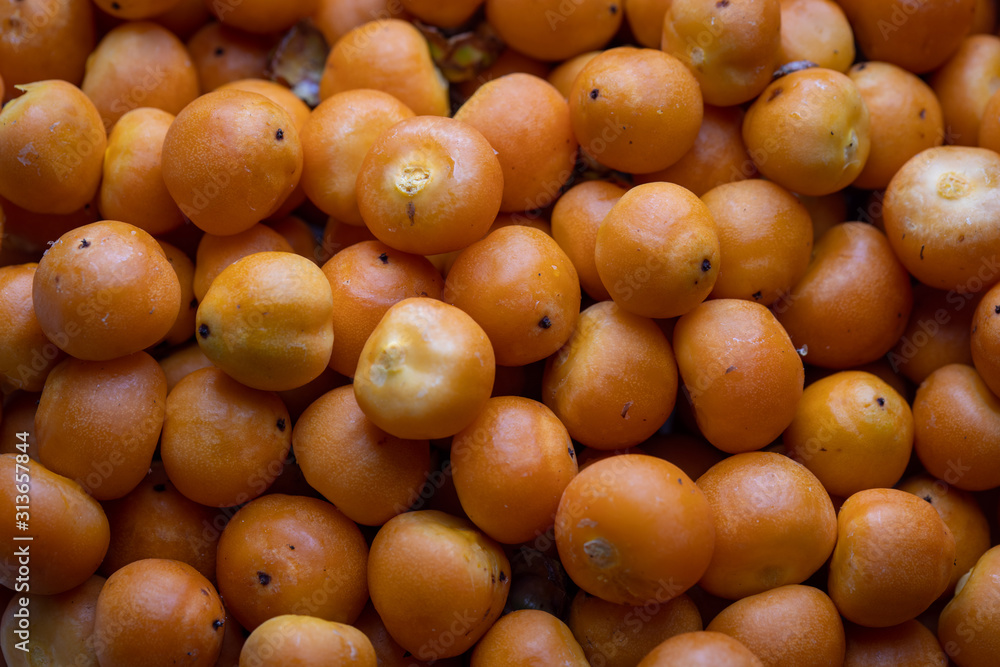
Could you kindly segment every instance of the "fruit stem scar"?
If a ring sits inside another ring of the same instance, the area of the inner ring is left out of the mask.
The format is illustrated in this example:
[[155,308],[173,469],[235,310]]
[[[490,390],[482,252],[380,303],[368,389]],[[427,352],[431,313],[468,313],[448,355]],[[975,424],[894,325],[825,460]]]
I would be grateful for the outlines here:
[[602,537],[587,541],[583,546],[583,551],[593,562],[595,566],[602,569],[614,566],[617,562],[617,551],[614,546]]
[[395,184],[398,190],[403,193],[412,196],[420,192],[431,181],[431,174],[427,169],[421,166],[413,165],[409,165],[404,167],[397,177]]
[[371,382],[377,386],[383,385],[391,373],[398,373],[405,360],[406,354],[405,348],[395,341],[387,345],[380,353],[377,360],[372,366],[370,372],[370,376]]

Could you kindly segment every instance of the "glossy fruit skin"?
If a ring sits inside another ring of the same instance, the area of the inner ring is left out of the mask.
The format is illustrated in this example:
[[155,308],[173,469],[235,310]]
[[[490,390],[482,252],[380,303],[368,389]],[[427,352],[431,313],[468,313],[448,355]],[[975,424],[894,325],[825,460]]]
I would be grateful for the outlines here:
[[694,145],[703,116],[702,92],[696,79],[676,57],[658,50],[618,47],[603,52],[588,62],[574,81],[568,97],[573,131],[584,150],[600,162],[615,169],[632,173],[646,173],[665,169],[675,163]]
[[[490,396],[496,371],[495,356],[487,335],[478,324],[458,308],[427,297],[408,298],[391,306],[370,336],[361,353],[353,385],[358,403],[369,419],[385,431],[404,439],[428,439],[452,436],[471,422]],[[415,402],[416,391],[422,387],[429,390]]]
[[107,146],[107,136],[101,117],[94,105],[79,88],[65,81],[47,80],[22,85],[24,94],[3,107],[0,117],[0,167],[5,175],[0,184],[0,195],[35,213],[69,214],[92,200],[98,189],[104,152]]
[[843,371],[818,380],[806,387],[792,422],[782,436],[787,454],[813,472],[830,494],[845,497],[867,488],[886,488],[895,485],[903,475],[911,457],[914,429],[912,412],[906,400],[887,383],[872,374],[860,371]]
[[540,663],[564,665],[568,667],[587,667],[589,664],[579,644],[565,623],[547,612],[530,609],[523,609],[512,612],[496,622],[473,649],[469,667],[485,667],[504,665],[531,667]]
[[994,660],[1000,647],[1000,635],[995,627],[1000,610],[1000,601],[995,584],[995,580],[1000,563],[1000,548],[994,547],[982,556],[968,574],[968,578],[960,583],[955,596],[941,612],[938,628],[938,637],[945,651],[961,667],[985,667]]
[[785,456],[772,452],[747,452],[729,457],[711,468],[697,480],[715,516],[716,540],[711,562],[699,582],[700,588],[714,595],[735,600],[785,585],[802,583],[822,566],[833,550],[836,539],[836,516],[829,496],[809,470]]
[[926,470],[949,484],[968,491],[979,491],[1000,485],[1000,465],[997,458],[997,445],[1000,434],[1000,400],[991,391],[973,367],[960,364],[951,364],[934,371],[920,385],[913,403],[915,431],[914,448]]
[[698,425],[705,437],[715,446],[730,453],[746,452],[761,448],[773,441],[791,422],[804,385],[804,371],[802,360],[783,327],[764,306],[744,300],[719,299],[706,302],[678,320],[674,333],[674,349],[686,396],[693,407]]
[[192,282],[193,295],[199,303],[203,301],[215,278],[230,265],[242,258],[258,252],[293,252],[292,246],[277,232],[268,226],[258,223],[246,230],[237,234],[222,236],[207,233],[202,236],[198,244],[195,267]]
[[910,620],[898,625],[885,628],[869,628],[851,623],[845,623],[847,644],[844,667],[878,667],[903,664],[921,664],[930,667],[948,667],[949,659],[935,635],[918,620]]
[[470,519],[489,536],[502,543],[513,544],[528,541],[542,534],[552,526],[561,495],[578,470],[575,452],[568,432],[552,411],[540,403],[523,397],[501,396],[490,399],[475,420],[453,438],[450,458],[456,489],[463,507]]
[[30,392],[40,392],[48,375],[62,359],[64,353],[46,337],[38,322],[32,298],[32,286],[37,263],[0,267],[0,350],[0,385]]
[[610,294],[600,279],[594,255],[597,232],[605,216],[627,190],[621,186],[605,181],[585,181],[570,188],[557,200],[552,212],[552,236],[573,263],[579,277],[582,289],[592,298],[598,301],[611,299]]
[[373,424],[360,409],[351,386],[347,385],[328,392],[309,405],[296,422],[292,437],[295,454],[307,482],[352,520],[364,525],[378,526],[407,509],[419,495],[431,466],[430,446],[427,441],[404,440],[390,435]]
[[369,150],[361,165],[356,184],[357,203],[365,224],[379,240],[401,251],[427,255],[462,249],[484,236],[500,208],[503,189],[503,172],[493,148],[481,133],[470,125],[454,119],[428,116],[418,116],[401,121],[382,133]]
[[886,237],[873,226],[856,221],[833,226],[817,241],[812,259],[804,275],[789,292],[773,304],[773,311],[795,345],[803,351],[805,362],[826,368],[846,369],[876,360],[890,350],[904,330],[913,304],[910,276],[896,257]]
[[545,0],[538,2],[499,0],[486,0],[485,5],[487,19],[498,31],[502,39],[514,49],[533,58],[544,61],[561,61],[590,50],[599,49],[614,36],[622,22],[623,14],[620,0],[582,0],[569,11],[563,10],[558,0]]
[[635,314],[655,318],[675,317],[688,312],[704,300],[712,290],[719,271],[719,244],[716,227],[707,206],[691,192],[675,184],[656,182],[636,186],[625,193],[609,212],[598,229],[595,256],[598,273],[605,287],[619,306]]
[[947,587],[954,567],[955,539],[937,511],[922,499],[895,489],[869,489],[855,494],[846,500],[838,516],[838,540],[831,559],[828,586],[830,596],[845,619],[870,627],[889,627],[914,618],[927,608]]
[[845,649],[844,627],[837,608],[826,594],[817,588],[801,585],[786,585],[743,598],[726,608],[709,623],[705,630],[726,633],[744,644],[768,667],[793,664],[811,667],[841,667],[844,661]]
[[[15,589],[21,563],[17,551],[21,544],[12,539],[17,535],[31,534],[30,581],[31,592],[44,595],[58,594],[79,586],[95,573],[107,550],[110,538],[107,518],[99,503],[86,493],[76,482],[48,470],[40,463],[30,462],[24,454],[2,454],[0,458],[0,467],[5,481],[0,487],[0,506],[13,517],[16,505],[22,504],[25,488],[30,499],[29,531],[16,529],[13,521],[3,528],[4,546],[0,554],[0,583],[11,589]],[[23,467],[29,468],[25,478]]]
[[59,238],[41,259],[34,278],[32,296],[39,323],[50,340],[71,355],[84,360],[107,360],[139,351],[159,341],[172,327],[180,309],[180,287],[177,275],[168,262],[162,249],[148,233],[127,223],[116,221],[102,221],[75,228]]
[[713,631],[702,631],[681,634],[666,640],[658,646],[639,663],[637,667],[667,667],[680,664],[689,665],[693,667],[761,667],[762,663],[753,653],[737,640],[727,635]]
[[982,298],[974,313],[970,341],[973,362],[979,374],[994,394],[1000,394],[1000,325],[1000,287],[993,286]]
[[981,295],[969,293],[959,295],[919,284],[914,286],[914,306],[908,323],[899,340],[886,357],[893,369],[914,383],[922,383],[932,372],[948,364],[957,363],[972,366],[974,362],[971,340],[972,322],[978,305],[976,299]]
[[936,289],[976,292],[995,283],[1000,275],[988,259],[1000,252],[1000,242],[992,231],[992,221],[1000,205],[1000,156],[987,149],[953,146],[941,146],[923,151],[912,158],[897,171],[886,190],[884,202],[884,222],[887,237],[898,259],[915,278]]
[[641,455],[620,455],[597,461],[579,473],[564,492],[556,515],[555,536],[561,560],[572,580],[591,594],[617,604],[643,605],[652,599],[663,603],[683,593],[701,577],[708,565],[714,548],[715,532],[712,511],[703,493],[679,468],[663,460]]
[[372,602],[393,638],[416,658],[429,661],[460,655],[478,641],[501,615],[510,585],[510,564],[499,545],[474,528],[470,522],[435,510],[421,510],[398,515],[385,524],[372,542],[368,568],[368,580]]
[[108,578],[97,600],[93,637],[99,664],[113,667],[160,665],[169,660],[176,664],[210,667],[214,665],[222,646],[225,610],[214,586],[187,563],[165,559],[144,559],[127,565]]
[[782,64],[803,60],[814,62],[819,66],[846,73],[856,58],[853,30],[839,5],[832,0],[781,0],[781,56],[778,61]]
[[315,498],[274,493],[256,499],[239,510],[226,526],[219,541],[217,573],[219,589],[233,615],[241,625],[251,631],[270,618],[285,614],[304,614],[340,623],[352,623],[360,613],[369,595],[365,574],[368,548],[359,528],[329,503]]
[[196,321],[197,340],[207,357],[238,381],[251,387],[271,391],[282,391],[299,387],[319,376],[328,365],[334,342],[332,293],[328,281],[316,264],[294,253],[270,251],[252,254],[226,267],[213,281],[199,306]]
[[858,89],[850,78],[837,71],[820,68],[810,68],[788,74],[769,84],[748,109],[743,124],[743,137],[752,158],[763,175],[790,190],[805,195],[820,196],[841,190],[855,180],[865,166],[870,150],[870,114]]
[[280,667],[285,665],[299,667],[319,667],[332,663],[349,667],[376,667],[378,663],[374,647],[361,631],[349,625],[325,620],[307,615],[286,614],[269,619],[256,628],[247,639],[240,653],[239,660],[240,667]]
[[51,470],[76,480],[95,498],[103,501],[122,497],[138,485],[149,469],[161,430],[166,408],[167,384],[165,375],[155,360],[144,351],[107,361],[84,361],[71,358],[65,360],[50,373],[43,390],[35,420],[39,460]]
[[444,300],[468,313],[489,336],[498,365],[521,366],[547,358],[566,342],[576,325],[581,296],[578,274],[569,258],[549,234],[523,225],[510,225],[495,230],[460,253],[448,273],[443,294]]
[[589,447],[608,450],[633,446],[651,436],[666,420],[673,408],[677,394],[677,369],[670,343],[653,321],[630,313],[609,300],[587,307],[580,315],[576,329],[566,344],[547,361],[542,381],[542,400],[560,419],[574,438]]
[[290,418],[286,407],[276,394],[250,388],[235,381],[220,369],[212,366],[192,372],[177,383],[167,398],[160,451],[167,475],[182,494],[200,504],[217,507],[227,507],[242,504],[262,494],[281,473],[291,442]]

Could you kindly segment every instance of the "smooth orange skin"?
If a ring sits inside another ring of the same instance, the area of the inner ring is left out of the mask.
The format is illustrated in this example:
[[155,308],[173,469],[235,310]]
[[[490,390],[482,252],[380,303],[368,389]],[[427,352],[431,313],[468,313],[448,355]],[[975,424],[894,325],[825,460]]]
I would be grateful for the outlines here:
[[623,4],[625,13],[625,18],[634,38],[641,46],[649,48],[660,48],[664,17],[671,4],[672,0],[624,0]]
[[376,667],[378,663],[375,651],[370,641],[360,630],[345,624],[325,620],[306,615],[286,614],[269,619],[256,628],[247,639],[240,652],[239,667],[320,667],[324,665],[335,664],[347,667]]
[[[294,120],[282,107],[258,93],[229,89],[210,92],[199,97],[180,112],[166,134],[162,152],[162,172],[168,191],[186,216],[205,232],[222,235],[234,234],[249,228],[275,211],[296,188],[302,172],[302,147]],[[257,164],[257,169],[247,170],[243,164]]]
[[904,664],[921,665],[928,667],[947,667],[949,663],[948,657],[931,631],[918,620],[910,620],[898,625],[884,628],[868,628],[850,623],[846,623],[845,633],[847,641],[844,667],[893,667]]
[[512,667],[530,667],[540,664],[557,664],[569,667],[589,667],[588,662],[579,644],[565,623],[547,612],[533,609],[521,609],[508,614],[496,622],[477,644],[471,653],[470,667],[490,667],[504,665]]
[[573,82],[568,98],[573,131],[585,152],[603,164],[621,171],[643,173],[665,169],[675,163],[693,146],[702,122],[703,110],[702,93],[697,80],[676,57],[658,50],[618,47],[601,53],[586,64]]
[[319,257],[320,247],[315,234],[313,226],[297,215],[289,215],[275,219],[268,220],[266,224],[272,229],[282,235],[296,253],[319,264]]
[[87,66],[81,89],[92,100],[109,132],[124,113],[140,107],[152,107],[176,115],[200,94],[197,71],[183,43],[170,31],[154,23],[141,21],[127,23],[113,29],[104,36],[87,60]]
[[467,123],[479,130],[495,150],[503,172],[503,192],[500,209],[504,211],[527,211],[546,207],[556,200],[559,190],[573,173],[577,151],[577,141],[570,122],[570,110],[563,96],[550,84],[543,79],[529,74],[513,73],[485,83],[458,109],[453,118]]
[[180,310],[181,289],[178,278],[158,243],[146,232],[128,223],[107,220],[78,227],[61,236],[42,257],[35,274],[32,295],[39,324],[50,340],[72,356],[86,360],[107,360],[139,351],[159,341],[171,330]]
[[406,13],[401,4],[390,0],[317,0],[317,6],[311,18],[317,27],[323,34],[328,44],[332,45],[336,43],[338,39],[352,29],[376,18],[407,18]]
[[691,192],[676,184],[656,182],[633,187],[622,196],[607,215],[598,230],[595,251],[595,260],[601,280],[617,304],[627,311],[646,317],[661,318],[676,317],[690,311],[705,299],[711,291],[718,276],[720,252],[716,225],[707,206]]
[[609,300],[611,296],[601,280],[596,267],[595,252],[597,232],[605,216],[626,191],[623,187],[607,181],[585,181],[570,188],[557,200],[552,212],[552,236],[572,262],[577,272],[582,287],[590,297],[596,300]]
[[278,33],[286,31],[299,21],[311,15],[317,4],[317,0],[294,0],[277,4],[267,0],[243,0],[237,4],[204,0],[206,6],[221,23],[249,33],[260,34]]
[[1000,618],[1000,598],[996,586],[996,578],[1000,572],[1000,548],[994,546],[978,560],[965,581],[960,583],[955,596],[941,612],[938,627],[938,637],[945,651],[954,662],[961,667],[986,667],[994,662],[1000,648],[1000,633],[997,629],[997,623]]
[[[0,46],[0,75],[6,83],[6,91],[0,99],[4,103],[20,94],[14,86],[43,80],[58,79],[77,85],[83,80],[86,59],[93,49],[96,42],[93,4],[87,0],[59,0],[52,2],[45,0],[31,0],[4,5],[0,12],[0,24],[10,28]],[[13,30],[15,23],[21,29]]]
[[857,87],[849,77],[837,71],[823,68],[810,68],[788,74],[768,85],[747,111],[742,128],[744,141],[761,174],[792,191],[807,195],[818,196],[833,193],[852,183],[862,171],[870,153],[870,114]]
[[223,90],[232,89],[258,93],[268,98],[286,110],[293,121],[297,130],[301,132],[311,113],[309,106],[287,86],[270,80],[259,78],[247,78],[226,83],[218,88]]
[[870,489],[853,494],[843,503],[837,518],[837,542],[829,565],[828,592],[845,619],[870,627],[888,627],[915,618],[945,591],[954,569],[955,540],[947,526],[936,510],[923,499],[896,489]]
[[176,319],[172,327],[163,337],[159,344],[180,345],[190,340],[193,334],[198,302],[194,296],[193,285],[195,266],[189,256],[178,248],[164,241],[157,241],[177,276],[181,291],[180,302],[181,306]]
[[553,412],[542,403],[521,396],[492,397],[473,422],[453,437],[450,460],[456,490],[466,514],[487,535],[503,544],[515,544],[528,541],[544,533],[552,526],[562,493],[578,471],[576,456],[569,433]]
[[16,392],[6,399],[0,415],[0,453],[21,453],[17,446],[25,442],[24,438],[18,437],[18,433],[28,433],[27,441],[29,458],[34,461],[38,460],[36,436],[32,432],[34,428],[34,416],[37,410],[37,402],[40,397],[39,393]]
[[32,299],[32,286],[37,263],[0,267],[0,386],[31,392],[41,391],[50,372],[62,359],[64,353],[46,337],[37,320]]
[[847,73],[857,87],[869,111],[871,150],[863,169],[854,182],[854,186],[867,189],[884,189],[898,170],[911,158],[926,149],[941,145],[945,138],[945,123],[940,102],[932,89],[915,75],[895,65],[879,62],[864,62],[851,67]]
[[269,58],[269,52],[274,40],[268,37],[249,34],[218,22],[201,23],[199,29],[187,40],[187,47],[197,71],[201,92],[208,93],[227,83],[249,78],[261,78],[265,76]]
[[398,19],[380,19],[358,26],[337,40],[327,59],[320,83],[319,93],[321,101],[341,92],[358,89],[374,89],[394,96],[417,115],[449,116],[448,85],[433,63],[426,40],[412,24]]
[[[209,21],[210,13],[202,0],[180,0],[170,8],[149,18],[151,20],[165,27],[183,40],[189,39],[195,32]],[[172,2],[172,0],[134,0],[138,3],[152,2]]]
[[[105,582],[104,577],[94,575],[78,587],[57,595],[27,595],[23,593],[12,598],[0,622],[0,646],[9,667],[30,667],[34,661],[51,664],[84,665],[88,667],[98,667],[92,637],[94,626],[96,601]],[[31,623],[27,652],[16,646],[22,641],[15,633],[20,619],[14,616],[20,609],[21,595],[26,595]]]
[[826,377],[807,386],[797,407],[795,417],[782,436],[787,455],[805,466],[817,477],[830,494],[845,497],[868,488],[887,488],[897,483],[903,475],[911,457],[914,429],[912,412],[906,400],[889,385],[875,375],[859,371],[842,371]]
[[855,58],[854,34],[850,24],[839,5],[831,0],[781,0],[781,44],[779,64],[808,60],[822,67],[844,72],[849,69]]
[[596,461],[580,472],[568,486],[560,501],[555,523],[555,538],[561,561],[571,579],[585,591],[612,603],[640,606],[652,600],[665,602],[685,592],[701,577],[710,562],[715,542],[715,531],[712,510],[704,494],[680,469],[668,462],[644,455],[626,454]]
[[909,160],[894,176],[886,191],[884,203],[884,221],[886,233],[895,254],[910,273],[923,283],[939,289],[975,292],[998,281],[1000,273],[986,260],[1000,252],[1000,239],[993,231],[994,212],[1000,209],[1000,155],[986,149],[954,146],[942,146],[923,151]]
[[[237,234],[221,236],[204,233],[198,245],[193,281],[193,295],[199,302],[203,301],[215,278],[226,268],[240,259],[258,252],[294,252],[292,246],[279,233],[267,226],[259,223]],[[188,332],[194,331],[193,326]]]
[[[110,538],[107,519],[101,506],[74,481],[52,472],[38,462],[25,463],[22,458],[21,465],[28,467],[30,480],[30,534],[33,538],[31,543],[30,584],[32,593],[46,595],[62,593],[82,584],[96,572],[107,550]],[[19,544],[12,539],[16,535],[24,535],[25,531],[16,531],[14,523],[10,522],[0,532],[5,541],[0,554],[0,583],[10,589],[15,588],[19,564],[15,552]],[[2,454],[0,458],[0,467],[7,481],[0,488],[0,507],[13,518],[19,493],[15,485],[15,454]]]
[[937,0],[903,7],[890,0],[838,0],[851,25],[860,49],[869,59],[893,63],[917,74],[930,71],[940,66],[954,53],[972,25],[976,0]]
[[388,93],[366,89],[358,89],[341,92],[324,99],[310,115],[302,131],[304,159],[302,185],[309,199],[324,212],[347,224],[364,225],[357,202],[356,187],[357,177],[366,154],[381,134],[400,121],[414,116],[413,110]]
[[[435,510],[421,510],[401,514],[388,521],[374,537],[368,564],[368,581],[372,603],[392,637],[418,659],[430,661],[462,654],[479,640],[501,615],[510,587],[510,563],[499,545],[476,529],[470,522]],[[458,632],[449,629],[453,623]]]
[[200,369],[212,366],[211,362],[204,354],[196,343],[192,342],[186,346],[176,349],[167,356],[159,360],[167,379],[169,393],[178,382],[190,373]]
[[582,0],[574,2],[573,11],[566,11],[558,0],[485,0],[486,20],[496,29],[502,40],[512,48],[533,58],[544,61],[562,61],[585,52],[601,48],[616,34],[623,20],[622,3],[618,0]]
[[800,585],[786,585],[739,600],[720,612],[707,626],[705,630],[724,633],[738,640],[753,652],[766,667],[779,667],[792,664],[803,667],[842,667],[845,653],[845,637],[843,624],[836,606],[824,592],[816,588]]
[[564,98],[568,100],[573,83],[579,73],[591,60],[603,51],[588,51],[565,61],[553,68],[546,76],[546,80],[556,88]]
[[181,493],[198,503],[216,507],[227,507],[241,504],[263,493],[280,473],[291,442],[290,419],[286,408],[277,395],[243,386],[214,366],[192,372],[177,383],[168,395],[160,449],[165,469],[170,479]]
[[681,664],[691,667],[761,667],[763,663],[748,649],[738,641],[722,633],[711,631],[700,631],[681,634],[664,641],[638,663],[638,667],[668,667]]
[[895,255],[886,237],[873,226],[855,221],[834,226],[816,242],[812,259],[805,274],[788,293],[773,304],[773,311],[795,345],[802,348],[805,360],[810,364],[827,368],[844,369],[873,361],[889,351],[905,329],[913,304],[910,277]]
[[731,0],[725,4],[704,0],[672,0],[662,23],[661,49],[682,61],[698,80],[706,103],[718,106],[731,106],[751,100],[767,86],[780,57],[781,45],[781,13],[779,0],[750,1],[746,0]]
[[686,594],[664,601],[654,600],[640,607],[613,604],[580,590],[571,603],[567,623],[591,664],[603,664],[607,667],[632,667],[664,640],[681,633],[699,631],[704,628],[696,605]]
[[[101,219],[95,199],[88,202],[78,209],[68,214],[37,214],[0,197],[4,218],[4,232],[7,236],[3,242],[5,249],[5,255],[16,248],[21,248],[32,256],[19,260],[22,263],[37,262],[48,247],[63,234],[77,227],[92,223]],[[13,257],[11,263],[18,263]]]
[[813,246],[813,230],[808,211],[789,191],[769,181],[754,179],[720,185],[701,196],[716,224],[720,248],[720,270],[709,298],[743,298],[768,306],[793,287],[806,271]]
[[[482,70],[472,79],[456,84],[458,100],[467,100],[484,84],[509,74],[518,73],[528,74],[541,78],[548,79],[551,69],[549,64],[530,57],[512,48],[504,48],[491,65]],[[562,88],[556,86],[565,99],[566,95]]]
[[193,567],[208,580],[214,581],[216,576],[216,551],[219,535],[213,523],[220,514],[217,510],[198,504],[182,495],[170,481],[160,462],[154,462],[148,474],[130,493],[117,500],[105,501],[103,505],[110,525],[111,541],[100,571],[103,575],[108,576],[130,563],[147,558],[164,558],[185,562]]
[[997,12],[998,8],[995,0],[977,0],[974,12],[973,24],[969,34],[991,34],[996,30],[997,24]]
[[236,380],[251,387],[271,391],[283,391],[300,387],[317,378],[328,365],[334,342],[332,290],[325,276],[315,263],[294,253],[269,251],[251,254],[226,267],[213,281],[199,306],[196,318],[197,340],[208,358]]
[[542,381],[542,400],[560,419],[574,438],[589,447],[606,450],[623,448],[638,444],[656,432],[672,411],[677,396],[677,372],[671,345],[654,322],[623,310],[613,302],[606,301],[595,304],[581,313],[576,328],[565,346],[548,359]]
[[975,295],[942,291],[919,284],[914,287],[914,306],[905,330],[886,358],[893,368],[912,382],[919,384],[934,371],[943,366],[954,363],[974,365],[971,343],[971,334],[973,318],[976,308]]
[[[430,663],[417,659],[408,651],[402,647],[392,638],[378,614],[369,601],[361,615],[352,625],[363,632],[372,643],[378,660],[379,667],[427,667]],[[459,657],[436,660],[432,664],[438,667],[457,667],[461,664]]]
[[714,447],[702,438],[676,431],[665,435],[657,433],[641,444],[642,451],[648,454],[674,463],[693,479],[697,479],[714,465],[728,456]]
[[[353,384],[358,403],[369,419],[385,431],[404,439],[431,439],[451,436],[470,424],[490,396],[495,375],[495,357],[488,336],[474,320],[458,308],[427,297],[405,299],[391,306],[368,339],[361,353]],[[426,392],[418,397],[417,390]]]
[[971,493],[954,488],[926,473],[903,480],[896,488],[911,493],[930,503],[939,513],[954,537],[956,542],[955,568],[944,596],[951,595],[959,581],[991,546],[989,523],[981,507]]
[[167,559],[145,559],[127,565],[109,577],[97,599],[93,638],[99,664],[109,667],[138,667],[160,664],[169,659],[178,664],[209,667],[215,664],[222,645],[225,611],[218,593],[210,582],[188,564]]
[[914,449],[927,471],[951,485],[967,491],[986,490],[1000,485],[1000,457],[997,450],[1000,445],[1000,399],[992,393],[973,367],[960,364],[953,364],[942,367],[930,374],[918,388],[913,404],[915,430]]
[[734,453],[753,451],[771,443],[791,422],[804,385],[804,370],[801,358],[784,329],[765,306],[743,300],[719,299],[706,302],[678,320],[674,330],[674,349],[686,396],[693,407],[698,426],[708,441],[725,452]]
[[167,388],[165,375],[154,359],[144,352],[139,352],[109,361],[84,361],[71,358],[62,362],[50,374],[43,390],[35,420],[40,462],[54,472],[72,478],[99,501],[120,498],[137,486],[149,468],[164,419]]
[[994,285],[982,298],[973,315],[970,342],[972,359],[978,373],[994,394],[1000,395],[1000,287]]
[[345,249],[323,265],[322,269],[330,283],[334,301],[334,329],[336,342],[330,358],[330,368],[348,377],[354,376],[362,350],[368,338],[386,312],[393,304],[406,298],[421,297],[441,299],[444,288],[444,281],[428,260],[420,256],[397,251],[378,241],[370,240],[357,243]]
[[184,222],[182,213],[171,197],[162,179],[161,156],[163,141],[167,131],[174,118],[172,114],[163,110],[143,107],[129,111],[120,117],[109,135],[98,202],[101,213],[105,218],[128,222],[154,235],[168,232],[181,226]]
[[407,509],[418,496],[431,467],[429,441],[404,440],[387,434],[365,417],[354,396],[353,387],[348,385],[333,390],[320,397],[306,409],[296,423],[292,438],[295,455],[307,482],[333,504],[350,519],[364,525],[378,526]]
[[365,579],[368,548],[359,528],[328,502],[313,498],[270,493],[247,504],[236,513],[225,528],[219,541],[217,571],[220,592],[226,600],[229,610],[242,626],[252,631],[268,619],[284,614],[304,614],[339,623],[351,623],[358,617],[368,598],[368,588]]
[[742,138],[742,126],[744,111],[739,107],[716,107],[704,104],[703,118],[693,147],[671,166],[663,170],[645,174],[634,174],[636,185],[660,180],[675,183],[686,188],[700,197],[713,188],[723,184],[755,177],[758,169],[750,157]]
[[66,214],[76,211],[92,200],[98,189],[107,137],[101,117],[96,107],[80,89],[66,81],[47,80],[19,85],[24,94],[4,106],[0,114],[0,170],[5,176],[0,182],[0,196],[35,213]]
[[771,452],[749,452],[732,456],[715,465],[697,480],[715,516],[716,540],[711,563],[699,582],[700,587],[711,594],[734,600],[785,585],[801,583],[819,569],[831,554],[836,538],[836,517],[832,503],[814,475],[801,465],[782,455]]
[[934,74],[930,82],[943,111],[947,142],[952,145],[977,146],[981,123],[989,100],[1000,84],[1000,36],[991,35],[971,35],[964,38],[956,51]]
[[317,256],[321,265],[326,262],[343,249],[366,240],[377,240],[366,225],[359,226],[343,223],[331,216],[325,224],[321,245]]
[[569,338],[577,322],[581,297],[578,275],[570,259],[548,233],[524,225],[508,225],[495,230],[460,253],[448,273],[443,294],[444,300],[468,313],[489,336],[498,365],[519,366],[545,359],[561,347]]
[[494,150],[480,132],[470,125],[453,119],[430,116],[419,116],[401,121],[379,136],[364,158],[356,182],[357,203],[365,224],[378,239],[396,249],[417,254],[429,255],[462,249],[484,236],[498,213],[502,198],[503,172]]

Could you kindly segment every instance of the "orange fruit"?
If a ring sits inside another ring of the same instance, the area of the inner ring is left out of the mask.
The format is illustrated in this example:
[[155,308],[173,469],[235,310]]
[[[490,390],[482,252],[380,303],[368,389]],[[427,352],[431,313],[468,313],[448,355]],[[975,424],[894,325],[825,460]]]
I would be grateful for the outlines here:
[[486,19],[499,34],[501,39],[512,48],[533,58],[545,61],[564,60],[584,52],[600,48],[614,36],[622,22],[624,12],[620,0],[579,0],[568,6],[557,0],[485,0]]
[[961,667],[985,667],[994,661],[1000,646],[1000,633],[996,624],[1000,616],[1000,599],[995,584],[1000,568],[1000,548],[993,547],[983,555],[958,585],[955,596],[942,611],[939,618],[938,637],[946,653]]
[[306,615],[284,614],[267,620],[252,631],[241,649],[239,659],[241,665],[253,665],[257,667],[279,667],[285,665],[294,665],[302,667],[319,667],[333,663],[347,667],[377,667],[376,654],[371,642],[361,631],[351,626]]
[[487,667],[503,665],[530,667],[540,664],[559,664],[568,667],[586,667],[590,665],[582,649],[567,625],[555,616],[544,611],[533,609],[520,609],[504,616],[491,627],[471,652],[470,667]]
[[668,667],[674,665],[685,665],[691,667],[759,667],[763,664],[751,651],[738,641],[727,635],[713,631],[701,631],[681,634],[664,641],[639,662],[637,667]]

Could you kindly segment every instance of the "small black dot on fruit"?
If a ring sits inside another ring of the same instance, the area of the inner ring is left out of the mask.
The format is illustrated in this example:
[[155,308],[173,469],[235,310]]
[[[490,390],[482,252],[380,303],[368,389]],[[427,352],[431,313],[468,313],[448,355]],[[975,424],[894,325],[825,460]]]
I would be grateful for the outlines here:
[[276,133],[275,136],[278,141],[280,141],[284,139],[284,134],[283,130],[279,128]]
[[269,584],[271,580],[271,576],[264,572],[258,570],[257,575],[258,580],[261,585],[265,586]]
[[199,335],[203,338],[207,338],[210,334],[210,328],[205,324],[199,325],[198,331]]
[[388,264],[389,260],[387,253],[382,252],[379,256],[378,259],[384,264]]
[[599,95],[599,90],[595,88],[590,91],[589,95],[590,99],[595,100],[596,100]]
[[552,323],[548,316],[544,316],[538,323],[538,327],[539,326],[544,329],[547,329],[551,327]]
[[884,407],[885,403],[885,399],[883,397],[879,397],[875,400],[880,407]]
[[709,259],[704,259],[701,265],[701,270],[704,272],[708,272],[712,267],[711,263]]
[[277,421],[277,426],[278,430],[283,432],[285,430],[286,426],[286,422],[284,418],[279,418]]
[[90,247],[91,243],[86,239],[82,239],[79,245],[79,248],[82,249]]

